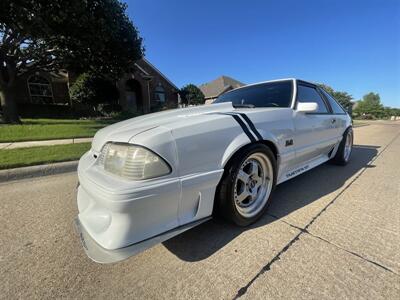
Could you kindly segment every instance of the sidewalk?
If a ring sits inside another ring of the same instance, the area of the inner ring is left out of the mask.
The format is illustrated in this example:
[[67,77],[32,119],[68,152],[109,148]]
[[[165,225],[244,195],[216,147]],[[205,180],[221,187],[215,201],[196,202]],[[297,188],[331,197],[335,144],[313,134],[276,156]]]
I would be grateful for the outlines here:
[[70,139],[57,139],[53,140],[31,141],[20,142],[6,143],[0,143],[0,150],[5,149],[9,149],[26,148],[38,146],[49,146],[54,145],[71,144],[84,143],[91,142],[93,138],[74,138]]

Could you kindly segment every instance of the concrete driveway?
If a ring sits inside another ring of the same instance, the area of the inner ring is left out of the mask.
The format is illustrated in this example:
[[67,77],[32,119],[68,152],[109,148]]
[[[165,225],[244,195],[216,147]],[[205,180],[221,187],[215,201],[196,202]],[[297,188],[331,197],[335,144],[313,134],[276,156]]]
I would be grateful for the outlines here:
[[111,265],[95,264],[86,257],[73,230],[72,221],[77,212],[75,198],[76,174],[67,174],[0,184],[0,298],[121,298],[125,297],[141,299],[169,298],[178,299],[230,299],[234,298],[263,299],[400,299],[400,122],[374,122],[355,129],[355,146],[350,165],[343,167],[326,164],[279,186],[274,193],[273,202],[267,214],[252,227],[245,229],[235,227],[220,220],[213,220],[123,262]]

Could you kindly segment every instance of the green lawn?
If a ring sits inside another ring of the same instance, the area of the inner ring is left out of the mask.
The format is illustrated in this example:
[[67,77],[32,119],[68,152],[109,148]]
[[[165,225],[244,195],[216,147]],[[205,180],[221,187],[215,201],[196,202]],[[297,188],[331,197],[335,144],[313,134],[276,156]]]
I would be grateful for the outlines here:
[[117,122],[114,120],[82,120],[60,119],[22,119],[23,125],[5,125],[7,124],[0,125],[0,142],[15,142],[22,141],[45,140],[70,138],[91,137],[100,129],[112,123]]
[[79,143],[77,144],[73,144],[49,146],[43,146],[27,148],[9,149],[0,150],[0,169],[5,169],[49,163],[75,160],[79,159],[84,153],[90,149],[91,143]]

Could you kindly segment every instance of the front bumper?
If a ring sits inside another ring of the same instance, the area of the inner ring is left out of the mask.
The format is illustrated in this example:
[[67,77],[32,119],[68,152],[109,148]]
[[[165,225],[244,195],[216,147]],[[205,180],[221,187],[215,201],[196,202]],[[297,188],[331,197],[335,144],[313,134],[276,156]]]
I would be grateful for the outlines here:
[[109,250],[119,249],[146,239],[179,226],[177,215],[178,214],[179,190],[177,182],[169,182],[162,185],[126,194],[114,194],[107,192],[86,183],[82,183],[78,188],[77,198],[80,222],[92,238],[102,247]]
[[83,246],[88,256],[97,262],[103,263],[114,262],[124,259],[152,246],[203,222],[211,217],[216,184],[222,175],[223,170],[197,174],[183,178],[172,176],[138,182],[124,180],[104,173],[104,171],[96,166],[93,153],[89,152],[81,158],[78,168],[79,185],[77,191],[77,201],[79,213],[76,224]]
[[126,247],[114,250],[108,250],[102,247],[92,238],[81,224],[78,217],[74,221],[75,229],[79,236],[82,246],[84,249],[87,256],[95,262],[104,264],[113,263],[124,260],[145,250],[159,243],[161,243],[177,235],[198,225],[211,219],[211,217],[208,217],[179,227],[143,241]]

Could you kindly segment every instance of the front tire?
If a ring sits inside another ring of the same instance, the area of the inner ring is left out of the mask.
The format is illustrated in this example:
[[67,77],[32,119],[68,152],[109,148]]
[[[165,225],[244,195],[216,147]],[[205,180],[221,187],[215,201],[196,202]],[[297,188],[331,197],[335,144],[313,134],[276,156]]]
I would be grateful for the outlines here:
[[225,218],[240,226],[247,226],[257,221],[263,215],[270,203],[271,194],[276,184],[276,159],[270,148],[262,144],[253,144],[239,151],[231,158],[227,165],[222,179],[217,189],[216,198],[217,211]]
[[336,154],[332,159],[332,162],[335,164],[344,166],[345,165],[349,162],[352,151],[354,137],[352,127],[348,127],[350,128],[347,128],[343,135],[343,137]]

